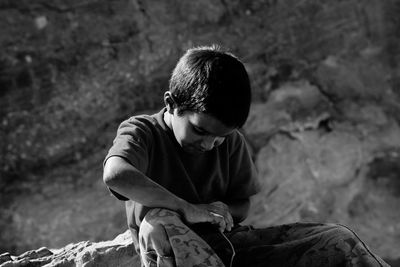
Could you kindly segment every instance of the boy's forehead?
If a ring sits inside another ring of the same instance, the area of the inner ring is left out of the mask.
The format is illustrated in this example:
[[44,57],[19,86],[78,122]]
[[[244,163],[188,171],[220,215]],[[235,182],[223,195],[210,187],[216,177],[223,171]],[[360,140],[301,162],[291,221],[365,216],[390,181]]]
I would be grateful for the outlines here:
[[228,135],[234,131],[236,129],[233,127],[229,127],[224,124],[220,121],[214,117],[208,114],[204,113],[196,113],[194,112],[189,115],[189,120],[191,124],[211,134],[218,136],[224,136]]

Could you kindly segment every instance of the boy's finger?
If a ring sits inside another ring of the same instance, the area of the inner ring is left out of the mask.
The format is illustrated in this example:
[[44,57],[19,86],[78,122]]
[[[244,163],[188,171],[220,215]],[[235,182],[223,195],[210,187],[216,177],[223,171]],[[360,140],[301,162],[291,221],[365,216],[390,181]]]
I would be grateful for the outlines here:
[[231,231],[231,230],[233,226],[233,224],[231,222],[227,221],[226,222],[226,229],[227,231]]
[[225,217],[221,215],[213,212],[210,212],[210,215],[212,215],[214,219],[214,223],[218,225],[219,225],[219,230],[223,232],[227,227],[227,223]]
[[220,224],[219,229],[222,233],[223,232],[224,232],[227,227],[225,220],[223,220],[225,219],[221,220],[219,226]]
[[215,202],[211,203],[211,205],[218,208],[219,210],[218,214],[223,214],[223,216],[225,220],[226,225],[226,229],[229,231],[231,230],[234,224],[233,219],[230,213],[229,208],[225,203],[218,201],[219,202]]
[[211,216],[212,214],[213,217],[217,217],[221,219],[224,219],[224,216],[214,212],[209,212]]
[[228,228],[229,232],[230,230],[233,226],[234,222],[233,224],[233,219],[230,213],[228,212],[226,217],[225,217],[227,222],[227,226],[229,226],[229,230]]
[[224,216],[220,215],[221,216],[224,218],[226,226],[226,228],[229,232],[232,228],[234,223],[233,220],[233,219],[230,213],[228,212],[224,212]]

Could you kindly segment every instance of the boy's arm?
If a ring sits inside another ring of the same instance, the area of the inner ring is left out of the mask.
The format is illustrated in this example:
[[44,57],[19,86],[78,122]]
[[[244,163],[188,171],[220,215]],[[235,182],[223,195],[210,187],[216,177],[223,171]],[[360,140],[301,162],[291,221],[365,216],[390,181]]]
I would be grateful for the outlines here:
[[247,218],[250,208],[250,199],[248,198],[244,198],[246,199],[240,199],[232,201],[227,202],[226,204],[228,205],[229,209],[234,221],[236,224],[241,222]]
[[243,221],[247,216],[249,211],[250,205],[250,201],[248,197],[243,199],[239,199],[227,202],[216,201],[209,204],[204,205],[208,210],[217,214],[223,217],[226,223],[226,230],[230,231],[234,224],[237,224]]
[[118,193],[128,198],[145,206],[171,209],[180,213],[188,223],[209,222],[224,227],[225,221],[219,217],[212,214],[206,209],[200,205],[194,205],[178,197],[163,187],[153,181],[137,169],[123,158],[116,156],[111,156],[106,162],[104,166],[103,179],[107,186]]

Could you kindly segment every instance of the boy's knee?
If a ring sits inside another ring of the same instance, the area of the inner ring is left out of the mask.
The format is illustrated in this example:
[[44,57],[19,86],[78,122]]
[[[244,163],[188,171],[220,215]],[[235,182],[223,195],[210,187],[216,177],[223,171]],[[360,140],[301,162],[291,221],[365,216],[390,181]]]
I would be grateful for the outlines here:
[[333,227],[335,231],[334,231],[335,236],[341,237],[339,238],[343,240],[348,240],[357,239],[358,242],[358,239],[354,232],[352,230],[345,226],[340,224],[332,224]]
[[167,224],[173,224],[181,221],[180,216],[177,212],[171,210],[158,208],[157,208],[149,210],[142,221],[152,225],[157,225],[162,224],[160,225]]
[[145,216],[142,221],[140,225],[139,232],[139,236],[148,235],[154,235],[162,237],[166,236],[165,225],[173,224],[179,220],[180,220],[179,215],[175,212],[170,210],[157,208],[155,209],[151,209]]
[[329,233],[331,233],[330,237],[331,237],[335,240],[341,240],[338,242],[343,242],[346,244],[346,248],[352,250],[355,248],[360,247],[364,249],[365,246],[356,233],[351,229],[346,226],[339,224],[331,224],[334,230]]
[[139,241],[142,251],[155,251],[158,255],[163,256],[168,256],[173,254],[168,235],[165,226],[177,223],[180,219],[178,214],[173,211],[164,209],[160,209],[156,208],[149,211],[141,222],[139,230]]

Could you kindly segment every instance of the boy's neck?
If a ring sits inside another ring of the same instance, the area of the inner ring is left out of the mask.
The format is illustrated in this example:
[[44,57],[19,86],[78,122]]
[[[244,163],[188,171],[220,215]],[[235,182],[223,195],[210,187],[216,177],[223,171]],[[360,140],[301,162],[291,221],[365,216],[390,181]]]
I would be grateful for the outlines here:
[[168,128],[172,130],[171,119],[171,115],[166,109],[163,115],[163,119]]

